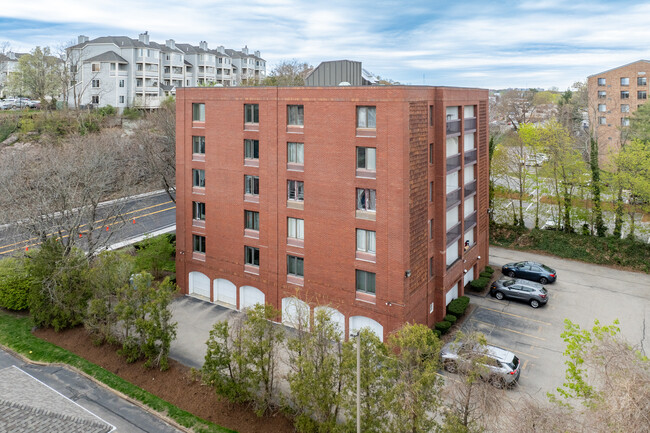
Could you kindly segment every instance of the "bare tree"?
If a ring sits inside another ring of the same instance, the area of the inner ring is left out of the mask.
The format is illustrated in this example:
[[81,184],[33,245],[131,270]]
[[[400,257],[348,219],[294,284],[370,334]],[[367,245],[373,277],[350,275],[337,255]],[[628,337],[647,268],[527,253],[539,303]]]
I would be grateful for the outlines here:
[[306,77],[314,68],[306,62],[300,62],[295,59],[291,60],[285,60],[279,63],[261,83],[261,85],[270,86],[304,86]]
[[18,226],[42,242],[51,236],[59,238],[65,247],[64,254],[68,254],[74,246],[81,246],[91,255],[109,243],[115,231],[122,225],[124,200],[115,200],[108,204],[102,203],[115,195],[122,196],[132,186],[131,175],[134,171],[131,166],[129,144],[113,131],[99,134],[72,137],[60,146],[40,147],[29,149],[5,149],[0,160],[0,207],[1,219],[8,222],[19,222]]

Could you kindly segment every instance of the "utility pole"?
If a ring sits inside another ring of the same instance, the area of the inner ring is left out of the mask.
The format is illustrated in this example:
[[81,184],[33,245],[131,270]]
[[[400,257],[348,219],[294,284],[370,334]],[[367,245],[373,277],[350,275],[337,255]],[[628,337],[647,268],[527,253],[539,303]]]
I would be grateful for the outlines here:
[[352,337],[356,337],[357,341],[357,359],[356,364],[357,372],[356,370],[357,387],[356,396],[357,412],[356,422],[357,430],[356,428],[357,433],[361,433],[361,419],[360,414],[361,410],[360,395],[360,356],[361,352],[360,341],[360,329],[355,334],[351,334]]

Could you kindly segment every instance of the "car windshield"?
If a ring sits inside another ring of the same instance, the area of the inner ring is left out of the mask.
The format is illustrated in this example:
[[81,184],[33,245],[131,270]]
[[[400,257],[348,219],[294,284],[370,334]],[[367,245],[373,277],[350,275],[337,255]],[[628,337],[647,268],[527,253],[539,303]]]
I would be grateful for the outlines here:
[[508,366],[512,371],[516,370],[516,369],[519,364],[519,359],[515,356],[514,356],[512,361],[510,362],[504,362],[504,364]]
[[547,271],[548,272],[552,273],[555,271],[549,267],[545,265],[541,265],[543,269]]

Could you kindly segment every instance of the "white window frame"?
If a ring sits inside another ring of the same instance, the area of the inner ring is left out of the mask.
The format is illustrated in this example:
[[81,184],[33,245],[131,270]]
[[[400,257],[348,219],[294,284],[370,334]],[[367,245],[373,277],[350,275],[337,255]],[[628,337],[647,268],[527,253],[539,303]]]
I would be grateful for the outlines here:
[[299,218],[287,217],[287,238],[291,238],[304,240],[304,220]]
[[376,254],[376,232],[374,231],[362,229],[356,229],[356,247],[357,251],[365,252],[371,254]]

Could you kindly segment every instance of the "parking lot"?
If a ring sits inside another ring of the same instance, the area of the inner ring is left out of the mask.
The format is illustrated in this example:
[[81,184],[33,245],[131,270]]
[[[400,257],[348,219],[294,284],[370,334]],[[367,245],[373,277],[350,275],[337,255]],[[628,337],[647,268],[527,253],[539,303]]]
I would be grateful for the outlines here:
[[565,367],[563,353],[565,347],[560,335],[564,329],[564,319],[568,318],[582,327],[591,327],[596,319],[603,324],[609,324],[617,318],[620,322],[621,333],[632,345],[638,345],[643,354],[650,355],[650,336],[646,336],[646,326],[650,324],[650,275],[624,271],[552,257],[491,247],[490,252],[490,264],[498,273],[504,263],[526,260],[538,261],[556,269],[559,280],[545,286],[549,292],[549,303],[535,310],[525,303],[507,300],[499,301],[489,295],[477,296],[469,294],[475,308],[462,325],[463,332],[479,331],[485,334],[489,343],[514,352],[521,359],[522,371],[518,386],[512,391],[529,394],[537,399],[546,399],[546,392],[553,391],[563,383]]

